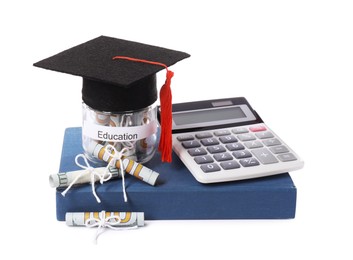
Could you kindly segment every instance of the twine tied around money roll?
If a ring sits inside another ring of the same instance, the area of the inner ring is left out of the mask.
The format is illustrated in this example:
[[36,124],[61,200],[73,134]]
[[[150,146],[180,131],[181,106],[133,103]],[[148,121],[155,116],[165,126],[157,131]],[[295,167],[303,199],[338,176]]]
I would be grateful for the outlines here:
[[[133,226],[129,227],[116,227],[121,223],[121,219],[120,217],[116,215],[112,215],[106,218],[105,211],[101,211],[99,214],[99,218],[97,218],[93,217],[86,220],[85,225],[85,226],[89,228],[98,227],[94,240],[95,244],[97,244],[97,240],[99,236],[102,232],[100,232],[101,228],[108,228],[116,230],[131,229],[139,228],[138,227],[138,225]],[[115,222],[111,222],[110,220],[113,220],[114,218]]]
[[109,167],[114,166],[116,166],[116,162],[119,161],[119,167],[121,172],[122,182],[122,186],[124,198],[124,202],[127,202],[127,198],[125,186],[124,167],[123,163],[122,158],[125,152],[128,151],[128,148],[124,147],[120,152],[115,149],[115,147],[109,144],[106,147],[106,152],[109,157],[111,157],[111,158],[106,168],[105,172],[109,172],[110,175],[111,176],[112,175],[110,171],[109,171]]
[[[72,182],[62,193],[61,193],[64,197],[66,194],[77,181],[77,180],[85,174],[90,174],[91,180],[91,182],[92,192],[96,199],[99,204],[101,201],[97,195],[95,189],[95,177],[96,175],[99,179],[101,184],[105,183],[104,182],[109,180],[112,176],[113,175],[109,172],[110,173],[107,178],[103,177],[107,174],[101,174],[96,171],[95,172],[95,168],[91,167],[85,155],[83,154],[79,154],[75,157],[75,161],[76,165],[85,170],[86,170],[76,177]],[[78,162],[79,158],[83,159],[86,165],[83,165]]]

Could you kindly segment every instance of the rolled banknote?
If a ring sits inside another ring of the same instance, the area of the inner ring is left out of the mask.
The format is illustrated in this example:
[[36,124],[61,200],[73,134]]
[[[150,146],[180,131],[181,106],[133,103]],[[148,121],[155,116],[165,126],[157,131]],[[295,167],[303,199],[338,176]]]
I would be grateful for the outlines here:
[[[91,175],[86,173],[90,173],[89,172],[86,168],[86,170],[79,170],[59,173],[55,174],[51,174],[49,177],[49,183],[51,187],[56,188],[67,187],[69,186],[75,181],[75,185],[78,184],[83,184],[90,183],[91,181]],[[108,177],[110,171],[112,179],[113,178],[117,178],[121,177],[121,173],[117,168],[109,167],[107,172],[105,167],[98,167],[94,169],[99,175],[104,176],[104,179]],[[100,180],[99,176],[94,174],[94,178],[95,182],[99,180]],[[78,176],[82,176],[75,180]]]
[[[132,160],[127,158],[122,158],[123,166],[124,171],[131,175],[132,175],[141,180],[151,185],[155,185],[157,179],[159,175],[160,174],[144,166],[143,165]],[[106,151],[106,147],[100,144],[92,142],[90,146],[89,147],[88,152],[95,157],[108,163],[113,159],[113,158],[110,153]],[[119,169],[120,167],[120,160],[116,160],[115,167]]]
[[144,212],[107,212],[103,211],[101,212],[67,212],[65,216],[65,221],[68,226],[84,226],[93,227],[102,221],[104,221],[105,226],[116,227],[139,227],[144,226]]

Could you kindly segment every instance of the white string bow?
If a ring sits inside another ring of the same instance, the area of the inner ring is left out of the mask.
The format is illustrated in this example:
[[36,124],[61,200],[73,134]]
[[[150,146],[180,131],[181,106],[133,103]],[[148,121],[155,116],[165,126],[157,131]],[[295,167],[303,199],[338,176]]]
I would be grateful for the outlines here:
[[[62,196],[65,196],[66,194],[71,188],[83,175],[88,174],[90,175],[91,181],[92,192],[96,199],[99,204],[101,201],[97,194],[96,195],[95,186],[95,177],[97,176],[101,184],[102,184],[106,181],[111,180],[109,179],[113,176],[112,175],[109,171],[108,177],[105,178],[106,173],[102,174],[98,173],[95,169],[96,168],[91,167],[85,155],[83,154],[79,154],[75,157],[75,161],[76,165],[85,170],[86,170],[76,177],[68,187],[62,192]],[[78,162],[79,158],[83,159],[85,163],[85,166]]]
[[[122,227],[118,225],[122,222],[120,217],[116,215],[112,215],[106,218],[105,211],[101,211],[99,214],[99,218],[93,218],[95,217],[90,218],[85,221],[85,226],[89,228],[98,227],[94,241],[96,245],[99,235],[103,233],[104,232],[100,232],[102,228],[107,228],[115,230],[120,230],[133,229],[137,228],[137,224],[136,226],[128,227]],[[111,222],[112,218],[113,219],[117,220],[115,222]]]

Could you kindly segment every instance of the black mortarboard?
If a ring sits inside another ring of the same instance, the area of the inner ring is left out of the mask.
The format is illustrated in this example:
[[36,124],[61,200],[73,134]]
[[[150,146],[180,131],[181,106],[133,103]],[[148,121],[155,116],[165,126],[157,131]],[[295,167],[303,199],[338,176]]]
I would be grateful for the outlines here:
[[33,66],[83,77],[82,96],[83,101],[90,107],[96,110],[111,112],[121,112],[141,109],[149,106],[154,103],[157,99],[156,73],[163,69],[167,69],[167,77],[165,85],[161,88],[161,113],[162,129],[159,149],[162,153],[162,161],[171,161],[171,102],[170,81],[173,76],[173,72],[169,71],[168,67],[179,61],[189,57],[189,54],[164,48],[103,36],[101,36],[92,40],[57,54],[34,64]]
[[130,61],[120,59],[112,60],[116,56],[124,56],[149,61],[157,62],[165,65],[168,67],[190,56],[189,54],[164,48],[103,36],[101,36],[92,40],[69,49],[34,64],[33,66],[83,77],[82,99],[87,105],[96,110],[113,112],[116,111],[126,111],[144,108],[152,104],[157,100],[156,73],[164,68],[163,66]]

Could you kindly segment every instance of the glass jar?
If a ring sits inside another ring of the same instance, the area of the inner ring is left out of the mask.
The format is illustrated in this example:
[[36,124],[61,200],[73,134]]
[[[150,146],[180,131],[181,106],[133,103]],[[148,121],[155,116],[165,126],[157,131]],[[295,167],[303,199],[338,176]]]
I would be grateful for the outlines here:
[[130,111],[108,112],[98,111],[83,103],[82,108],[83,121],[82,128],[82,143],[85,154],[90,161],[97,165],[104,165],[103,161],[94,156],[96,147],[101,147],[109,144],[115,147],[118,152],[125,148],[124,156],[139,163],[144,163],[150,160],[156,151],[158,142],[157,138],[158,134],[157,112],[157,108],[153,106],[149,106],[139,110]]

